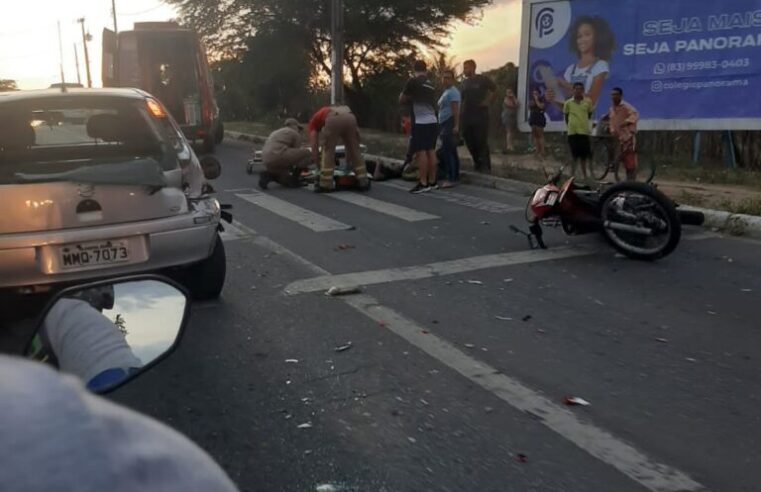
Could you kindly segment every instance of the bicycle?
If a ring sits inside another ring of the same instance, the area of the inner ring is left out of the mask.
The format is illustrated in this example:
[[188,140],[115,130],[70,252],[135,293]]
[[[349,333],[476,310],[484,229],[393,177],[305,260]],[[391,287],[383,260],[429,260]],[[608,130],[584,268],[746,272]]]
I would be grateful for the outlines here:
[[[592,158],[590,162],[592,177],[598,181],[604,180],[609,174],[613,173],[616,183],[627,179],[626,172],[623,168],[621,158],[620,145],[617,138],[611,135],[608,130],[607,122],[603,118],[598,129],[598,134],[592,138]],[[648,165],[637,164],[637,180],[649,185],[654,178],[656,173],[656,164],[650,160]]]

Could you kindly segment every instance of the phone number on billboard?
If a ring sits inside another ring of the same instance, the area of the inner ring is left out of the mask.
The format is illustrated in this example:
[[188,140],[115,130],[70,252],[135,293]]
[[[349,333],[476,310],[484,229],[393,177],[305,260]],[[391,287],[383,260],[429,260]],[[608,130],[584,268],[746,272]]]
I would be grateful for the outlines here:
[[741,58],[730,60],[717,60],[694,62],[684,62],[664,64],[658,64],[654,69],[654,73],[666,73],[711,70],[737,68],[747,68],[751,66],[751,58]]

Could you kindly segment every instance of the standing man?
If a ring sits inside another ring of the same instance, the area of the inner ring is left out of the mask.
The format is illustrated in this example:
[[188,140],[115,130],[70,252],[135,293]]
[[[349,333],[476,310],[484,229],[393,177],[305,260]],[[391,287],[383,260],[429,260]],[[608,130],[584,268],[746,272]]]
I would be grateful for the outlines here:
[[462,117],[461,121],[463,137],[474,162],[476,172],[491,172],[491,167],[490,151],[488,142],[489,128],[489,106],[496,92],[496,86],[490,78],[476,73],[477,66],[475,60],[466,60],[463,66],[465,78],[461,85],[462,99]]
[[459,173],[460,163],[456,143],[460,130],[460,112],[461,94],[455,86],[455,76],[453,70],[444,70],[442,80],[445,89],[438,102],[439,106],[439,122],[441,129],[441,156],[446,174],[446,181],[442,184],[442,188],[450,188],[455,186],[459,180]]
[[617,138],[619,143],[620,159],[626,170],[627,180],[632,181],[636,181],[637,171],[636,137],[639,115],[637,109],[627,102],[623,101],[623,91],[620,87],[616,87],[612,90],[611,97],[613,103],[609,111],[610,125],[611,135]]
[[426,63],[420,59],[414,62],[414,77],[408,81],[399,97],[400,104],[408,104],[411,108],[412,129],[411,136],[411,151],[417,164],[419,176],[419,183],[409,192],[417,194],[430,191],[437,187],[436,178],[437,169],[436,165],[435,148],[438,135],[438,123],[436,113],[436,98],[435,87],[428,77]]
[[565,102],[564,107],[564,112],[568,133],[568,140],[573,160],[573,175],[576,176],[576,163],[580,162],[584,179],[588,179],[587,164],[592,155],[591,151],[590,132],[590,119],[595,107],[589,98],[585,98],[584,91],[584,84],[578,82],[573,85],[573,97]]
[[274,181],[285,187],[301,187],[300,172],[308,168],[311,161],[311,153],[309,149],[304,148],[301,133],[302,128],[295,119],[289,118],[284,122],[284,127],[275,131],[267,138],[262,151],[262,158],[265,170],[260,173],[259,187],[265,191],[269,183]]
[[312,158],[315,163],[320,163],[319,145],[321,138],[323,148],[321,169],[319,179],[315,184],[314,191],[318,193],[335,191],[334,171],[335,165],[335,150],[338,142],[342,141],[345,147],[347,159],[353,168],[358,184],[358,188],[362,191],[367,191],[370,187],[366,166],[363,160],[360,148],[360,138],[357,120],[348,106],[327,106],[322,108],[313,115],[308,125]]

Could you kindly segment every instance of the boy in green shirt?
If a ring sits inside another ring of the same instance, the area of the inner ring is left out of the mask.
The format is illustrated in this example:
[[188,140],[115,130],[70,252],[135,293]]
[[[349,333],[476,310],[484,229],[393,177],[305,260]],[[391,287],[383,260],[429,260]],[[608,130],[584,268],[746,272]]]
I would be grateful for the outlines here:
[[584,97],[584,85],[580,83],[576,83],[573,87],[573,97],[565,102],[564,107],[565,120],[568,128],[568,140],[573,160],[573,174],[576,175],[576,162],[580,162],[584,179],[588,179],[587,168],[587,163],[592,156],[590,137],[590,119],[594,110],[594,106],[591,100]]

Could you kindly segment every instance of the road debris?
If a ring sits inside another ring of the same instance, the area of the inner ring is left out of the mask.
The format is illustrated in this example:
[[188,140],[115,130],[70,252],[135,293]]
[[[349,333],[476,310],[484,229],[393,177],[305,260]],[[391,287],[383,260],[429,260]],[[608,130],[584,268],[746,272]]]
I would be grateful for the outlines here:
[[357,249],[356,248],[354,245],[348,244],[342,244],[338,246],[337,245],[336,251],[344,251],[353,249]]
[[510,283],[514,281],[514,279],[512,278],[507,278],[502,281],[505,283]]
[[482,220],[481,225],[490,225],[490,222],[488,221],[483,221]]
[[502,321],[512,321],[513,319],[513,318],[501,316],[495,316],[495,319]]
[[297,359],[286,359],[285,362],[286,363],[298,364],[299,362],[299,360]]
[[311,455],[313,451],[308,449],[304,451],[304,455]]
[[464,344],[465,347],[470,349],[474,349],[475,347],[475,345],[471,343],[468,343]]
[[689,357],[685,358],[686,361],[693,363],[697,362],[697,359]]
[[546,332],[546,330],[542,329],[536,329],[537,333],[541,334],[545,334]]
[[589,406],[592,404],[591,403],[583,399],[583,398],[571,396],[568,396],[564,397],[564,403],[569,406]]
[[418,441],[413,437],[409,437],[407,438],[410,443],[414,444]]
[[716,312],[712,311],[707,311],[707,314],[714,316],[718,315],[717,314]]
[[751,289],[741,289],[742,292],[748,293],[754,291]]
[[331,286],[325,293],[326,296],[340,296],[345,295],[356,294],[361,292],[360,288],[356,286],[351,287],[347,287]]
[[420,331],[422,332],[420,333],[425,334],[429,334],[429,331],[424,329]]
[[524,463],[528,462],[528,456],[522,453],[520,453],[516,455],[516,460],[522,463]]
[[664,338],[656,338],[655,340],[661,343],[667,343],[669,342],[668,339]]
[[527,315],[522,318],[522,321],[527,322],[531,320],[533,318],[532,315]]
[[492,413],[494,409],[491,407],[488,406],[484,408],[485,413],[489,414]]
[[338,353],[343,352],[350,350],[353,346],[352,342],[350,341],[345,344],[340,346],[336,346],[334,350]]
[[388,326],[386,322],[385,321],[381,321],[378,323],[380,327],[385,328]]
[[473,285],[483,285],[483,282],[478,280],[468,280],[467,283]]
[[311,422],[307,422],[297,426],[298,429],[308,429],[313,428],[313,424]]

